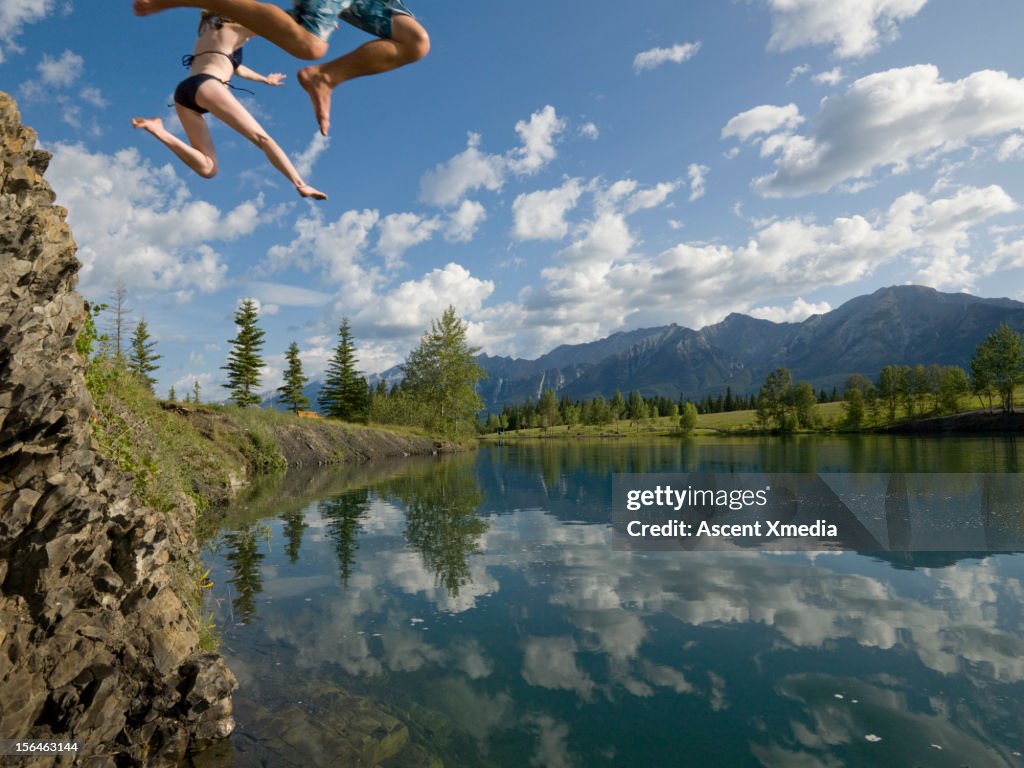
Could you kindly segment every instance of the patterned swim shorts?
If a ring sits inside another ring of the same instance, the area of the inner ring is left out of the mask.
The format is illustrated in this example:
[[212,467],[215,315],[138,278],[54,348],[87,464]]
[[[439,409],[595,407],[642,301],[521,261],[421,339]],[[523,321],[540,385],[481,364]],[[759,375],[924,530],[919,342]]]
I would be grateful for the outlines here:
[[326,41],[337,27],[339,18],[354,26],[378,37],[390,39],[392,32],[392,16],[397,15],[414,16],[407,8],[402,0],[293,0],[293,8],[288,12],[302,27],[321,39]]

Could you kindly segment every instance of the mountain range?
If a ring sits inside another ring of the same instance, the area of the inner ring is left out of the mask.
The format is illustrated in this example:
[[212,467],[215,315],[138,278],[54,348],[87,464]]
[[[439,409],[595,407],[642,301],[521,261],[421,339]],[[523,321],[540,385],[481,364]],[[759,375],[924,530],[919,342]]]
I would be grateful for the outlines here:
[[[756,393],[768,373],[780,367],[788,367],[796,381],[809,381],[816,389],[837,387],[841,390],[850,374],[859,373],[874,379],[886,365],[958,365],[967,369],[978,344],[1003,322],[1018,332],[1024,331],[1024,303],[1008,299],[986,299],[963,293],[943,293],[928,287],[908,285],[883,288],[848,301],[836,309],[795,323],[779,323],[734,313],[715,324],[696,330],[675,325],[621,332],[593,342],[560,346],[534,360],[482,355],[476,359],[488,376],[477,387],[488,409],[500,409],[503,404],[538,398],[547,387],[578,400],[612,395],[617,388],[627,395],[635,389],[644,395],[696,398],[724,393],[729,386],[735,394]],[[394,382],[402,376],[399,367],[370,378]]]

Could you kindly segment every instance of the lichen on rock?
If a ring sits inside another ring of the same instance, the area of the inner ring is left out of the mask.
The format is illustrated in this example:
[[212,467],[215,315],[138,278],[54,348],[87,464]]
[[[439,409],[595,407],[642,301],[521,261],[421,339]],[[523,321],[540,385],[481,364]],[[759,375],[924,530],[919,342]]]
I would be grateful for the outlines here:
[[65,210],[53,204],[56,197],[43,177],[51,155],[36,148],[36,132],[22,125],[14,99],[0,91],[0,703],[0,737],[78,742],[78,756],[16,758],[18,766],[84,765],[88,766],[177,765],[187,754],[226,737],[232,730],[231,694],[237,683],[219,655],[201,652],[196,619],[174,587],[176,571],[190,558],[192,511],[166,514],[133,503],[129,481],[97,452],[89,425],[95,409],[84,382],[84,363],[75,350],[75,340],[86,318],[86,304],[75,290],[79,265]]

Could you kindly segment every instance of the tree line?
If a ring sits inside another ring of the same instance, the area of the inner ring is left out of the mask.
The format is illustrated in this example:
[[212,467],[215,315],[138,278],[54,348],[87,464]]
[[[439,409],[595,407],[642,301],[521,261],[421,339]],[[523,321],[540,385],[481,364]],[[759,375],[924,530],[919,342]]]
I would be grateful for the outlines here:
[[[431,325],[401,367],[403,380],[389,388],[383,381],[372,391],[359,367],[355,342],[348,318],[341,320],[335,345],[316,401],[321,415],[350,422],[386,424],[417,427],[450,439],[461,439],[475,433],[477,415],[484,405],[475,388],[484,373],[474,359],[479,349],[468,344],[468,327],[451,305]],[[128,319],[133,310],[127,304],[127,289],[119,281],[110,297],[110,302],[92,306],[76,342],[79,353],[88,361],[101,360],[129,373],[153,393],[160,358],[145,320],[140,319],[126,344]],[[259,309],[255,299],[243,299],[234,314],[235,336],[228,341],[229,350],[223,370],[229,403],[244,408],[262,403],[265,333],[259,326]],[[286,351],[282,385],[276,389],[275,401],[293,414],[312,406],[304,390],[310,379],[305,373],[298,344],[292,340]],[[200,385],[197,379],[184,401],[200,403]],[[101,315],[109,316],[109,325],[101,332],[98,321]],[[167,400],[176,402],[178,394],[171,385]]]
[[[874,381],[860,374],[851,374],[846,383],[843,396],[843,425],[854,429],[894,422],[901,418],[912,419],[960,412],[964,397],[976,396],[981,407],[993,410],[997,401],[1001,410],[1008,413],[1014,411],[1014,390],[1024,384],[1024,336],[1003,324],[979,344],[970,362],[970,372],[956,365],[890,365],[883,368]],[[814,412],[815,394],[808,382],[794,382],[787,368],[778,368],[766,377],[757,397],[756,412],[761,427],[786,431],[820,426],[820,416]]]
[[[337,339],[317,400],[322,415],[350,422],[385,424],[419,427],[432,433],[457,440],[474,432],[476,414],[482,407],[482,401],[476,391],[476,384],[484,375],[474,358],[480,350],[467,344],[467,324],[456,315],[455,307],[449,306],[440,318],[433,320],[430,329],[410,353],[402,367],[403,380],[389,389],[384,381],[371,391],[366,378],[358,368],[358,359],[349,320],[345,317],[339,326]],[[241,407],[259,404],[260,372],[263,366],[262,350],[263,333],[258,327],[258,311],[253,300],[243,300],[235,316],[237,334],[230,342],[231,350],[225,367],[230,401]],[[309,380],[303,370],[298,345],[293,340],[284,356],[287,362],[282,385],[277,391],[277,401],[295,414],[311,404],[303,391]]]

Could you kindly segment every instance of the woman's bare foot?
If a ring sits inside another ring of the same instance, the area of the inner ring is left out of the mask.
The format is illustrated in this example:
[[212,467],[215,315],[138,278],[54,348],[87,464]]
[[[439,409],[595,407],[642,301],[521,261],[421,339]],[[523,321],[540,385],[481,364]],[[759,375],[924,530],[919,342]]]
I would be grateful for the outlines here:
[[299,83],[308,94],[312,103],[321,134],[327,136],[330,126],[330,114],[332,87],[316,65],[312,65],[299,70],[297,77]]
[[301,184],[296,186],[298,193],[305,198],[310,198],[318,200],[326,200],[328,196],[324,193],[307,184]]
[[155,135],[155,134],[164,130],[162,119],[158,117],[146,118],[136,117],[131,120],[133,127],[143,129]]

